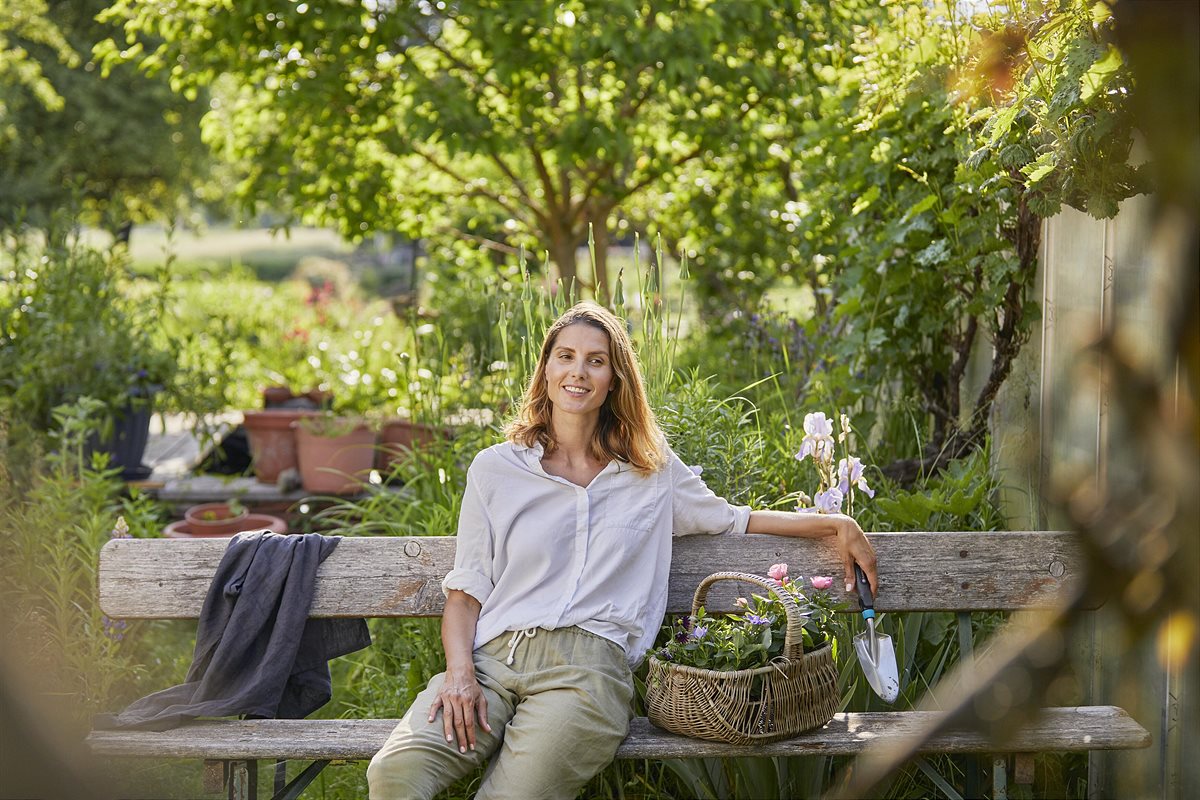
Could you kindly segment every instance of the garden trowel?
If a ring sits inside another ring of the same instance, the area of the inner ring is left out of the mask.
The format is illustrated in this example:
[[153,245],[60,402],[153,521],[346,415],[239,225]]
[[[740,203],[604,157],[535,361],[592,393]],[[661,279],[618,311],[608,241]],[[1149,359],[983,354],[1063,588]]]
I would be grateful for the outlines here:
[[876,694],[888,703],[895,702],[899,692],[898,670],[893,643],[890,636],[877,633],[873,597],[867,577],[861,568],[855,564],[856,587],[862,607],[862,615],[868,630],[854,636],[853,643],[867,681]]

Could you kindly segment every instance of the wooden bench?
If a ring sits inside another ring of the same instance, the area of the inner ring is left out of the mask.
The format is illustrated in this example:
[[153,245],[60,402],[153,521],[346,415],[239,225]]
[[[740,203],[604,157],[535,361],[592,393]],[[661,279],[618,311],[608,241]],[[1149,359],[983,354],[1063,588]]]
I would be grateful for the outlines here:
[[[1052,606],[1081,580],[1082,559],[1072,534],[1053,532],[869,534],[878,553],[881,590],[875,605],[879,611],[1010,611]],[[200,720],[167,732],[93,731],[87,739],[93,753],[105,757],[204,759],[209,790],[226,788],[230,797],[255,797],[256,761],[267,759],[308,760],[313,762],[285,787],[281,768],[276,771],[274,799],[296,798],[329,761],[367,760],[381,747],[397,719],[343,720]],[[312,617],[438,617],[444,604],[439,582],[454,563],[454,537],[347,537],[320,568]],[[111,618],[196,618],[228,539],[184,541],[120,539],[109,542],[101,553],[99,576],[100,607]],[[645,718],[636,718],[616,758],[628,759],[859,754],[878,740],[903,736],[922,726],[933,712],[892,711],[838,714],[826,726],[785,741],[756,746],[737,746],[680,737],[653,727]],[[686,537],[676,540],[669,589],[669,613],[686,613],[699,580],[712,572],[727,569],[762,574],[772,562],[789,562],[794,574],[842,576],[842,568],[831,543],[778,537],[730,535]],[[1007,754],[1142,748],[1150,745],[1149,733],[1123,710],[1109,705],[1045,709],[1003,746]],[[927,742],[921,750],[931,753],[992,753],[997,746],[976,733],[950,730]],[[733,584],[710,594],[710,611],[733,611]]]

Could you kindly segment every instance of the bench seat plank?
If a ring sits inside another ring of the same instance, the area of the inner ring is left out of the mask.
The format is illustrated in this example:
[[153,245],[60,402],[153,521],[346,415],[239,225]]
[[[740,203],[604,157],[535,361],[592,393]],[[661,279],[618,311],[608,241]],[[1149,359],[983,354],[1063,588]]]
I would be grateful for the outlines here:
[[[229,759],[368,759],[380,748],[398,721],[393,719],[372,720],[202,720],[165,732],[121,731],[93,731],[86,741],[97,756],[119,757]],[[854,755],[878,741],[911,734],[931,721],[938,712],[906,711],[837,714],[826,726],[785,741],[747,746],[740,746],[683,737],[660,730],[643,717],[636,718],[616,757],[624,759],[710,757],[825,755]],[[1148,732],[1120,708],[1109,706],[1046,708],[1002,748],[1006,752],[1073,751],[1143,748],[1151,744]],[[992,752],[998,748],[978,733],[950,730],[928,741],[922,752]]]
[[[951,610],[956,611],[1011,610],[1051,606],[1081,583],[1084,562],[1075,534],[1062,532],[869,533],[878,553],[881,590],[875,604],[879,611]],[[444,600],[439,583],[454,563],[455,537],[346,537],[319,569],[313,617],[400,617],[441,615]],[[196,618],[228,540],[115,539],[102,548],[99,570],[100,606],[110,618]],[[763,574],[772,562],[789,562],[793,576],[834,575],[836,593],[840,595],[842,568],[832,541],[753,535],[696,536],[675,539],[668,595],[669,612],[688,612],[695,586],[717,568]],[[708,609],[730,612],[737,587],[727,584],[714,587]]]

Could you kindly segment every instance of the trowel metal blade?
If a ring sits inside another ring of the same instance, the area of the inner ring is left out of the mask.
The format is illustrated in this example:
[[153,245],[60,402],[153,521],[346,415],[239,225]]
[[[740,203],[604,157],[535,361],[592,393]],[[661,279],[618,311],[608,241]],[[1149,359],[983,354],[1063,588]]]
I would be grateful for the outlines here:
[[890,636],[876,634],[873,643],[870,633],[864,632],[854,636],[853,643],[865,676],[870,686],[881,699],[888,703],[893,703],[899,695],[898,669],[893,644]]

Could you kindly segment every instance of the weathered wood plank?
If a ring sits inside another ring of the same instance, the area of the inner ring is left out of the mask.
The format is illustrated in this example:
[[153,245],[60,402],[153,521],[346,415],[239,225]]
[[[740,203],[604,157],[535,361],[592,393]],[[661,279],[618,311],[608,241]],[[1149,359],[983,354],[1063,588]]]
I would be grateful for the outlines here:
[[[1082,579],[1083,561],[1074,534],[1059,532],[915,533],[868,534],[877,549],[881,589],[875,605],[880,611],[955,610],[1011,610],[1052,605]],[[440,581],[454,563],[454,537],[347,537],[320,568],[312,615],[387,617],[440,615],[443,603]],[[109,542],[101,553],[99,575],[100,607],[112,618],[196,618],[228,540],[150,540],[120,539]],[[683,537],[675,542],[668,606],[672,612],[688,611],[693,591],[702,578],[719,568],[764,574],[773,562],[788,562],[793,575],[834,575],[836,592],[841,594],[841,568],[835,548],[829,541],[753,535]],[[709,602],[710,610],[731,610],[737,586],[715,587]]]
[[[235,759],[368,759],[380,748],[398,721],[390,720],[203,720],[166,732],[93,731],[86,740],[96,755],[112,757]],[[646,718],[636,718],[616,757],[624,759],[857,754],[881,739],[909,735],[929,722],[937,712],[910,711],[837,714],[826,726],[785,741],[751,746],[737,746],[678,736],[653,727]],[[1120,708],[1109,706],[1045,709],[1003,747],[1008,752],[1076,751],[1143,748],[1150,744],[1150,734]],[[976,733],[949,731],[928,741],[922,752],[992,752],[998,746]]]

